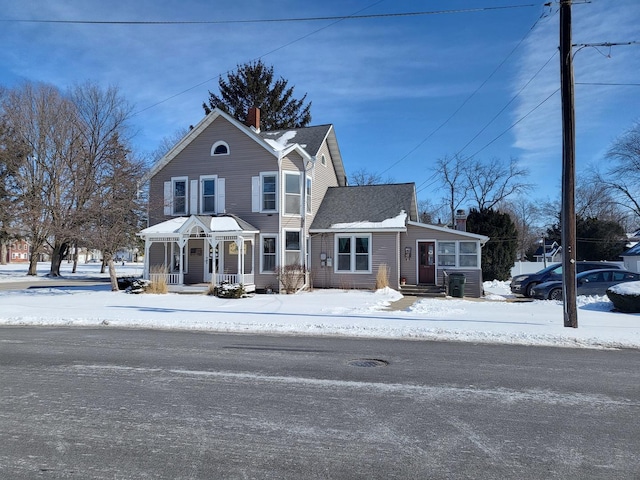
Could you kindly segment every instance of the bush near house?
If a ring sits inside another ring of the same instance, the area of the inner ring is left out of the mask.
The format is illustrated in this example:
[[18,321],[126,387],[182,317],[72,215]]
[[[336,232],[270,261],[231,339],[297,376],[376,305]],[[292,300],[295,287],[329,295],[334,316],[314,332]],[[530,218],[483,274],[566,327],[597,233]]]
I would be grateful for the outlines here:
[[305,277],[305,266],[298,264],[293,264],[282,266],[276,268],[276,274],[283,290],[287,293],[293,293],[295,292],[304,285]]

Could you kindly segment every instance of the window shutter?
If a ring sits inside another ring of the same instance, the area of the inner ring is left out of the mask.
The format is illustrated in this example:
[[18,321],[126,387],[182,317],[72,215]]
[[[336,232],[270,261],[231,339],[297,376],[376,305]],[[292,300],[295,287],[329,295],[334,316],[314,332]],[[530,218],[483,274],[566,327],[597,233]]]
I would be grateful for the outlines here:
[[189,196],[190,200],[189,209],[188,209],[190,214],[194,215],[198,214],[198,180],[190,180],[190,189]]
[[164,184],[164,215],[171,215],[172,211],[172,205],[173,201],[172,196],[172,182],[167,180]]
[[260,177],[255,175],[252,179],[252,212],[260,212]]
[[226,206],[225,204],[226,200],[225,187],[225,183],[226,183],[224,178],[218,178],[217,183],[217,204],[216,213],[226,213]]

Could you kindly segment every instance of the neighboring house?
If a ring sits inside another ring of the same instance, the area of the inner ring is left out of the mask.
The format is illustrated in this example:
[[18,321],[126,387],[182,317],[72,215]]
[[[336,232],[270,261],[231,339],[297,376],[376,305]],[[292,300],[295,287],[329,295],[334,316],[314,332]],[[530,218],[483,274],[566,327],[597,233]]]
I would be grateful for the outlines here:
[[541,262],[554,263],[562,261],[562,247],[555,241],[548,239],[544,239],[544,249],[542,245],[538,247],[538,248],[533,255],[537,262]]
[[621,254],[624,264],[624,268],[633,272],[640,273],[640,243],[636,243],[636,244]]
[[7,253],[7,259],[6,259],[8,263],[28,263],[30,258],[30,245],[27,240],[22,239],[20,240],[15,240],[8,246]]
[[145,242],[144,278],[163,276],[174,291],[189,285],[227,282],[243,284],[248,291],[279,289],[277,273],[279,267],[292,264],[305,265],[309,274],[306,284],[326,288],[374,288],[378,266],[385,264],[390,272],[390,286],[397,289],[403,276],[408,283],[442,284],[445,270],[467,273],[468,296],[481,295],[480,248],[488,237],[418,223],[414,184],[349,187],[333,126],[326,125],[261,133],[259,126],[259,110],[251,109],[248,126],[215,108],[163,157],[151,169],[147,177],[149,184],[149,227],[138,233]]

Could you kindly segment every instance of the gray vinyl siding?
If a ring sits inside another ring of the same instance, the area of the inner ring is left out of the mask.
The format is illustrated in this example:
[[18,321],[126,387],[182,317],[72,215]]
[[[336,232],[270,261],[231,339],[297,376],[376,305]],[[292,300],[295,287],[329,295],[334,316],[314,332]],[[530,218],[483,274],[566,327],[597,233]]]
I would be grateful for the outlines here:
[[[163,215],[164,181],[170,181],[172,177],[188,176],[189,181],[199,180],[201,175],[214,175],[225,179],[225,212],[217,213],[231,213],[239,216],[259,229],[269,231],[277,231],[278,222],[277,215],[268,216],[267,214],[252,212],[252,177],[257,176],[262,172],[270,171],[278,172],[278,159],[255,141],[220,116],[213,122],[181,152],[150,180],[150,207],[149,218],[152,225],[173,217]],[[230,155],[211,156],[211,146],[220,139],[229,145]]]
[[[311,254],[311,266],[312,286],[319,288],[364,289],[374,289],[376,285],[376,278],[381,265],[385,264],[389,277],[389,285],[393,288],[397,288],[399,279],[395,278],[395,274],[398,270],[397,239],[397,232],[385,232],[383,233],[373,233],[371,239],[372,262],[371,273],[336,273],[335,268],[337,260],[335,256],[335,235],[331,233],[317,234],[312,237]],[[322,267],[320,258],[321,252],[332,258],[333,263],[331,267]]]
[[[284,230],[301,230],[304,225],[306,234],[329,186],[338,186],[338,180],[326,138],[317,152],[307,152],[317,157],[318,161],[311,174],[312,184],[312,212],[303,219],[299,216],[284,216],[284,198],[283,171],[304,172],[304,163],[300,153],[293,151],[283,158],[280,165],[276,156],[236,126],[221,116],[217,118],[153,176],[149,183],[149,226],[176,217],[172,215],[164,215],[164,183],[176,177],[187,177],[187,217],[191,212],[189,205],[191,198],[191,181],[196,180],[200,191],[200,177],[204,175],[216,176],[225,182],[225,208],[216,212],[236,215],[260,230],[255,236],[255,262],[253,269],[256,287],[260,289],[268,287],[277,288],[277,277],[272,273],[260,273],[262,247],[260,234],[275,234],[278,239],[277,265],[281,265],[284,259]],[[278,213],[252,212],[252,179],[262,172],[278,172]],[[189,270],[185,277],[185,283],[200,282],[204,274],[204,258],[188,258]],[[164,264],[164,244],[155,243],[150,246],[149,258],[151,266]],[[224,141],[229,147],[229,155],[211,156],[211,148],[218,141]],[[236,272],[237,256],[230,256],[227,250],[224,254],[225,270]],[[250,273],[251,254],[247,253],[245,273]],[[355,288],[371,288],[375,283],[375,269],[373,281],[366,280],[367,287],[358,286]],[[327,166],[321,164],[320,159],[323,153],[327,161]],[[201,191],[196,195],[200,203]],[[186,251],[188,256],[191,239]],[[194,262],[199,264],[194,271]]]
[[[400,244],[399,255],[402,259],[400,262],[400,276],[407,279],[407,284],[414,285],[418,283],[417,273],[418,259],[417,245],[418,241],[433,241],[437,243],[439,241],[474,241],[474,239],[466,236],[454,230],[446,231],[433,229],[428,226],[407,225],[407,233],[400,233]],[[461,273],[465,274],[465,296],[474,297],[478,297],[482,296],[482,272],[480,266],[477,268],[441,267],[436,266],[436,283],[439,285],[444,285],[444,271],[451,273]],[[406,246],[411,248],[412,256],[410,260],[404,260],[404,251]]]

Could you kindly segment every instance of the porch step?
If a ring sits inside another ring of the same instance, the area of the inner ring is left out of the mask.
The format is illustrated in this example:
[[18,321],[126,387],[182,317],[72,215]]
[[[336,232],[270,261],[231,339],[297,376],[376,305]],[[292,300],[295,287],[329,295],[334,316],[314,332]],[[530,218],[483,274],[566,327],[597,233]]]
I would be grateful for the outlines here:
[[404,285],[400,287],[400,293],[406,296],[427,297],[446,297],[446,291],[444,286],[434,285]]

